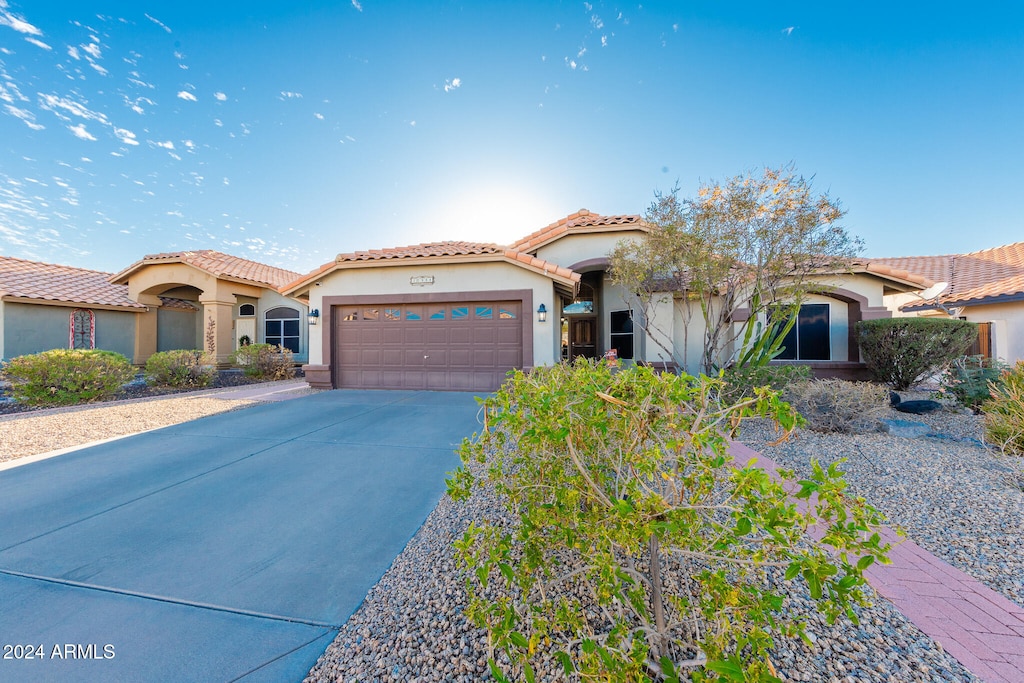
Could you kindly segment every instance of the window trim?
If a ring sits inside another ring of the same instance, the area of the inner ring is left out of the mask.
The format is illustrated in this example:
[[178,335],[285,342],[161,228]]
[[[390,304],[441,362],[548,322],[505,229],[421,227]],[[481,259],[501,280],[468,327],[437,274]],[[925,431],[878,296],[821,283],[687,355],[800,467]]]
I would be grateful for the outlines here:
[[[294,339],[296,348],[292,349],[293,353],[300,353],[302,348],[301,315],[299,310],[286,306],[278,306],[267,311],[264,315],[264,343],[275,345],[285,348],[290,348],[284,343],[288,340]],[[295,322],[297,327],[297,335],[285,335],[285,322]],[[279,327],[279,334],[270,334],[269,324],[277,323]],[[282,317],[284,312],[291,313],[295,317]],[[276,344],[271,339],[280,340]]]

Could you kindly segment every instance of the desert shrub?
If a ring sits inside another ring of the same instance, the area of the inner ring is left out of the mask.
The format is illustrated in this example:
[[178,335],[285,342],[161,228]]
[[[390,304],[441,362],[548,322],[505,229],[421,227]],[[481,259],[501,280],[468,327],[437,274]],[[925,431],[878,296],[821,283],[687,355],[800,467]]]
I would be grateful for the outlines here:
[[985,433],[986,439],[997,446],[1006,454],[1024,456],[1024,361],[1018,361],[1013,368],[1004,372],[999,383],[991,386],[992,398],[983,405]]
[[104,350],[56,349],[48,351],[17,357],[4,364],[2,373],[11,383],[11,393],[15,399],[30,405],[51,406],[70,405],[111,399],[116,396],[124,385],[134,377],[135,371],[128,359],[120,354]]
[[147,359],[145,367],[146,382],[152,385],[176,387],[202,387],[209,386],[217,375],[214,359],[202,351],[180,349],[155,353]]
[[908,317],[869,320],[858,323],[858,337],[862,357],[872,375],[879,381],[890,385],[898,391],[905,390],[938,370],[945,368],[956,358],[965,354],[977,336],[977,326],[973,323],[957,320]]
[[[730,458],[728,437],[745,417],[770,417],[788,431],[798,423],[798,415],[773,392],[761,389],[754,398],[732,405],[718,401],[722,379],[658,373],[641,366],[614,371],[606,365],[579,361],[525,372],[514,370],[499,391],[483,400],[484,429],[460,447],[463,466],[448,479],[449,493],[462,501],[478,487],[493,492],[506,514],[491,512],[474,521],[455,544],[458,563],[466,578],[468,619],[489,632],[492,674],[500,682],[510,675],[533,681],[532,661],[554,657],[571,680],[635,681],[648,680],[775,680],[768,653],[774,636],[803,634],[803,623],[784,612],[780,583],[767,582],[768,568],[805,583],[830,621],[844,614],[857,621],[852,606],[866,601],[862,571],[887,553],[874,529],[881,517],[861,499],[847,496],[836,464],[825,470],[814,461],[812,475],[795,486],[790,472],[776,478],[755,466],[739,465]],[[787,482],[809,506],[806,520],[785,491]],[[808,522],[829,530],[822,542],[809,539],[804,531]]]
[[241,347],[232,354],[231,362],[242,369],[245,375],[265,380],[289,379],[295,375],[293,351],[279,346],[267,344],[251,344]]
[[775,391],[782,391],[793,383],[809,380],[813,374],[810,367],[806,365],[772,364],[770,365],[747,365],[729,368],[723,371],[723,388],[722,399],[727,402],[735,402],[755,396],[757,388],[767,387]]
[[862,382],[853,382],[837,379],[822,379],[791,384],[784,393],[786,400],[805,418],[809,429],[819,432],[854,434],[877,431],[879,421],[888,411],[888,390],[881,385]]
[[951,395],[962,405],[979,414],[982,404],[991,398],[990,384],[1000,384],[1003,373],[1007,370],[1007,366],[998,360],[980,355],[964,356],[953,361],[941,381],[941,389],[944,394]]

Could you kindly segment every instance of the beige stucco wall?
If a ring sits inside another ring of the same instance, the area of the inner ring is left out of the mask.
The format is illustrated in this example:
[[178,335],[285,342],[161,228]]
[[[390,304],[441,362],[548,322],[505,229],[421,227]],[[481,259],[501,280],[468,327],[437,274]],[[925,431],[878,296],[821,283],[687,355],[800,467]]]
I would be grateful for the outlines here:
[[[533,294],[532,310],[523,311],[524,326],[532,321],[534,365],[551,365],[559,360],[559,326],[555,311],[559,310],[551,280],[540,274],[506,262],[483,263],[456,263],[408,266],[383,266],[378,263],[368,268],[351,268],[337,271],[325,276],[310,288],[310,308],[320,309],[323,318],[324,309],[323,298],[329,296],[348,296],[371,295],[385,298],[389,295],[439,295],[447,293],[504,290],[531,290]],[[319,332],[309,336],[309,364],[314,365],[323,364],[325,330],[318,325]],[[550,313],[545,324],[537,322],[535,311],[542,303]],[[411,277],[434,277],[433,284],[423,286],[410,284]]]
[[624,239],[639,239],[643,232],[636,230],[591,234],[567,235],[550,244],[544,246],[537,250],[536,257],[567,267],[585,260],[607,257],[619,242]]
[[960,312],[961,316],[972,322],[993,322],[993,355],[998,358],[1009,363],[1014,363],[1024,359],[1024,301],[964,307]]

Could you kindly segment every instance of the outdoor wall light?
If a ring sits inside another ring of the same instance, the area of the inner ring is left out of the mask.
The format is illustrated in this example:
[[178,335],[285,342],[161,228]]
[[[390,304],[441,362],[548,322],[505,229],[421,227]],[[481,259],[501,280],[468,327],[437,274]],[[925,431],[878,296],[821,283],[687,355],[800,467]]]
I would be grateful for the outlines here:
[[318,309],[311,309],[307,315],[309,324],[310,326],[314,326],[318,324],[320,313]]
[[546,306],[542,303],[537,310],[537,316],[538,322],[542,323],[546,322],[547,318],[547,311]]

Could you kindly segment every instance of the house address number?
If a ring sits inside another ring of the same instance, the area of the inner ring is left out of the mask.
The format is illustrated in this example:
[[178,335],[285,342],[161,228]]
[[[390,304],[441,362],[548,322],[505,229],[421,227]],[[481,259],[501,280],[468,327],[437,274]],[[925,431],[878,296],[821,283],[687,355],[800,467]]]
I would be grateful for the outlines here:
[[410,279],[410,284],[414,286],[425,286],[434,284],[434,276],[411,276]]

